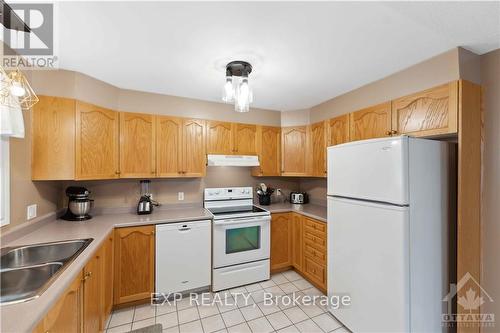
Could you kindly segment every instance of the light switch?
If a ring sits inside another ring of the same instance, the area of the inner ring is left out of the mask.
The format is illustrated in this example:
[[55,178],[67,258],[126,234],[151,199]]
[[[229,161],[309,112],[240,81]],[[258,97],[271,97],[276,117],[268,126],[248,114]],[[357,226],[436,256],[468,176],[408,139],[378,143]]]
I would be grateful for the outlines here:
[[37,217],[37,204],[32,204],[34,205],[29,205],[27,208],[27,220],[30,220],[36,217]]
[[178,192],[178,199],[179,201],[183,201],[184,199],[184,192]]

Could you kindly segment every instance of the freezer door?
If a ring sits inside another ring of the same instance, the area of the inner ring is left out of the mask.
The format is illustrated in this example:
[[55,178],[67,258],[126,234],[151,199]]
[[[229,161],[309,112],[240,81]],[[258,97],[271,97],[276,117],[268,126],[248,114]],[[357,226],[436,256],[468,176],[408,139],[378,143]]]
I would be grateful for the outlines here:
[[328,195],[370,200],[404,205],[408,204],[408,137],[399,137],[367,140],[353,142],[328,148]]
[[352,200],[328,198],[328,296],[335,296],[351,295],[351,306],[336,308],[330,307],[330,312],[353,332],[408,332],[410,327],[409,308],[409,214],[408,207],[399,207]]

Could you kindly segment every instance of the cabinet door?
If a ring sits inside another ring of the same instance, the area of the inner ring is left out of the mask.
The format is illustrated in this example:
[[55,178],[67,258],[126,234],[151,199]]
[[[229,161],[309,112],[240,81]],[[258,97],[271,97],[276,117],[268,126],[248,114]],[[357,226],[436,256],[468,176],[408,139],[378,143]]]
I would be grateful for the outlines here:
[[114,111],[102,108],[84,102],[76,101],[76,143],[75,147],[76,155],[76,178],[81,180],[86,179],[110,179],[119,177],[119,113]]
[[183,156],[182,171],[182,175],[186,177],[204,177],[206,173],[205,132],[205,121],[196,119],[185,119],[183,122],[183,135],[182,146],[183,144],[182,152]]
[[424,136],[457,133],[458,102],[458,82],[456,81],[451,83],[443,85],[401,98],[392,101],[392,118],[393,128],[396,132],[393,134],[406,134],[414,136]]
[[345,114],[331,119],[327,122],[329,122],[328,126],[329,126],[328,130],[329,134],[328,137],[329,141],[328,142],[328,146],[331,146],[339,144],[348,142],[350,141],[349,128],[349,114]]
[[296,127],[287,127],[282,129],[282,170],[281,172],[283,176],[302,176],[307,175],[307,168],[306,164],[307,158],[307,126],[300,126]]
[[271,271],[277,271],[292,266],[292,225],[289,213],[282,213],[278,214],[272,214],[271,227]]
[[281,171],[281,127],[276,127],[262,126],[261,130],[258,133],[258,144],[260,148],[258,153],[259,157],[260,166],[252,169],[252,175],[257,176],[279,176]]
[[157,176],[162,177],[178,177],[182,175],[182,139],[183,121],[181,118],[162,116],[157,116],[156,123],[156,150],[157,172]]
[[122,112],[120,115],[120,178],[149,178],[154,177],[156,173],[155,156],[155,123],[153,115],[136,113],[128,113]]
[[351,141],[361,140],[389,136],[391,135],[391,104],[388,102],[364,109],[350,114],[350,137]]
[[225,154],[229,155],[233,153],[233,139],[232,124],[228,122],[214,121],[207,121],[207,154]]
[[83,287],[84,293],[83,300],[84,298],[83,311],[83,328],[85,333],[99,332],[101,328],[101,321],[103,304],[101,295],[102,281],[102,254],[100,249],[97,254],[94,255],[85,266],[83,272]]
[[235,123],[233,131],[234,135],[234,141],[233,153],[241,155],[257,155],[257,126],[255,125]]
[[327,134],[327,121],[323,121],[311,125],[312,158],[312,162],[311,175],[318,177],[327,177],[326,160]]
[[115,229],[114,241],[115,245],[114,295],[114,303],[115,305],[138,300],[148,299],[154,291],[154,274],[155,258],[154,253],[155,247],[154,226],[142,226],[138,227],[120,228]]
[[105,328],[105,324],[108,317],[111,313],[113,305],[113,255],[114,249],[113,238],[114,234],[112,231],[108,236],[104,243],[102,247],[102,273],[102,289],[101,295],[103,298],[102,302],[103,306],[103,312],[101,318],[101,328]]
[[39,102],[33,107],[32,122],[32,180],[67,180],[75,178],[75,100],[63,98],[55,97],[40,96]]
[[82,303],[83,299],[82,295],[82,277],[80,273],[64,293],[50,310],[34,331],[38,333],[50,332],[57,333],[78,332],[82,332]]
[[303,234],[302,236],[303,228],[302,226],[303,222],[302,216],[298,214],[292,213],[292,250],[293,248],[292,255],[292,263],[295,269],[302,272],[303,270]]

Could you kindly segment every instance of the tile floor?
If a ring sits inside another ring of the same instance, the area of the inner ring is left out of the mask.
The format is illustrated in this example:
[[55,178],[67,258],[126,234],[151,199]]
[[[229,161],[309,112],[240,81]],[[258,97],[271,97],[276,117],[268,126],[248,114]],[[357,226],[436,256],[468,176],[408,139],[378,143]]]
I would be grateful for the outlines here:
[[[273,296],[294,295],[299,297],[306,295],[310,296],[321,295],[321,292],[294,271],[288,271],[271,276],[270,280],[216,293],[206,293],[209,299],[208,304],[197,304],[186,297],[179,301],[157,306],[152,306],[148,304],[114,311],[108,320],[106,333],[124,332],[161,322],[164,333],[213,333],[217,332],[237,333],[300,332],[305,333],[324,332],[345,333],[350,332],[320,305],[287,304],[283,301],[270,305],[264,305],[264,292],[270,292]],[[228,300],[227,305],[209,300],[224,299]]]

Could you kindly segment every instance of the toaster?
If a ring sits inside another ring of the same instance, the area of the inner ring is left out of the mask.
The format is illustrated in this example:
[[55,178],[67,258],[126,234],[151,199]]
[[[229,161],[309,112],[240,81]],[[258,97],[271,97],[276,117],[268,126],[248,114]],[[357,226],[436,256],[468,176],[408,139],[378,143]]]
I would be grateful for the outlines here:
[[293,204],[305,204],[309,202],[307,193],[303,192],[291,192],[290,195],[290,202]]

